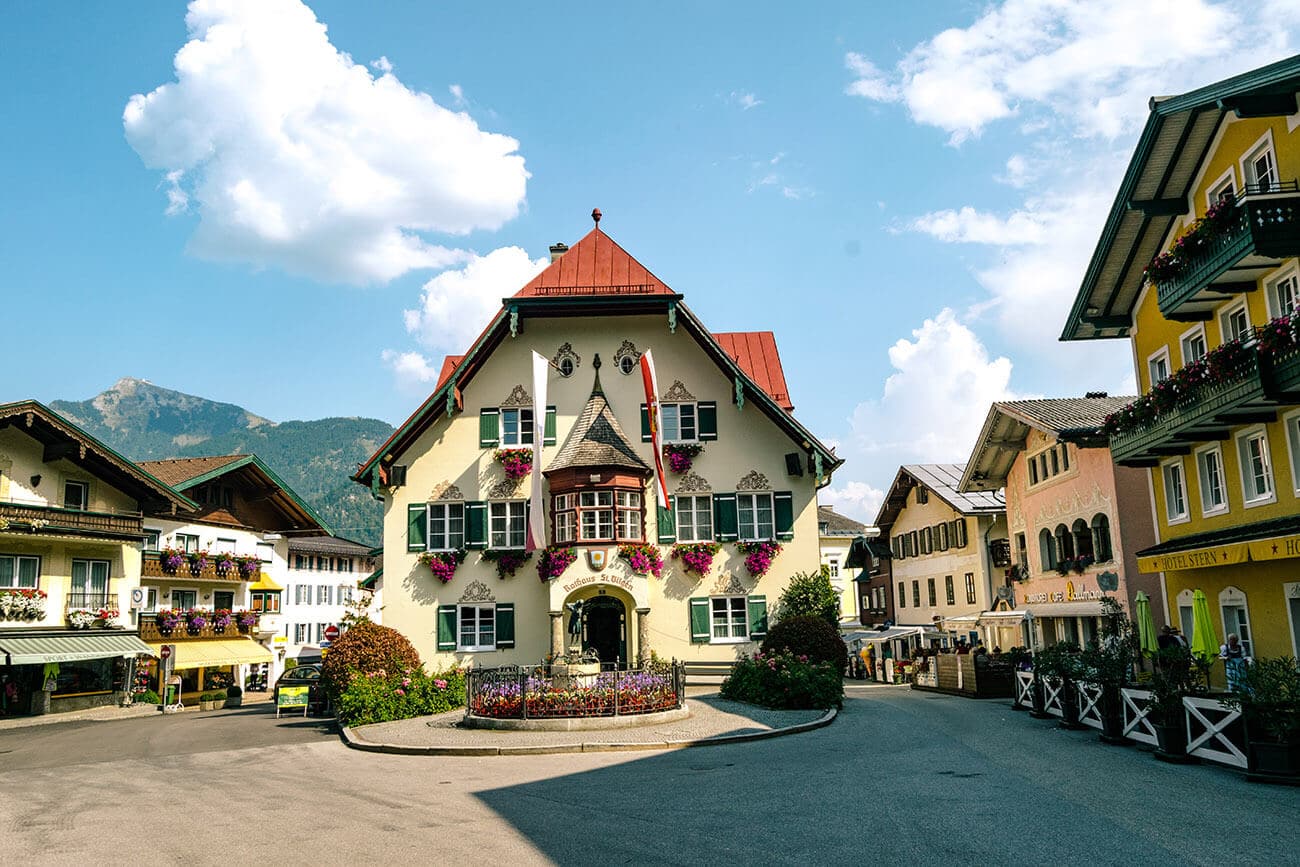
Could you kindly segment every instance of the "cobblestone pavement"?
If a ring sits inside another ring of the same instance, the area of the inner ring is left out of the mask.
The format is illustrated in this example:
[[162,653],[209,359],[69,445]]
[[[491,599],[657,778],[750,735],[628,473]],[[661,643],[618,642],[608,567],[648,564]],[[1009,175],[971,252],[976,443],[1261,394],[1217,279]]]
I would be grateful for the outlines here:
[[363,741],[415,747],[580,746],[584,743],[662,744],[666,742],[765,732],[814,721],[824,716],[824,711],[786,711],[770,710],[721,699],[715,690],[693,687],[688,689],[688,705],[692,716],[680,720],[630,728],[561,732],[502,731],[469,729],[459,726],[465,713],[461,710],[435,716],[356,727],[353,732]]

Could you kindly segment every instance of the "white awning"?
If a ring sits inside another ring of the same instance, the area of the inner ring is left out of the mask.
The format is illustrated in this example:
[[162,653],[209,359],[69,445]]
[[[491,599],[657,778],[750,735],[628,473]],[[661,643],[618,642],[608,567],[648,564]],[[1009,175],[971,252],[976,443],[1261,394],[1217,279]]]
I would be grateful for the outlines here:
[[101,658],[133,656],[139,654],[153,654],[152,648],[140,640],[137,634],[87,634],[71,634],[40,636],[0,635],[0,660],[12,665],[59,663]]
[[959,627],[976,625],[982,615],[977,613],[975,614],[964,615],[949,617],[944,617],[942,622],[946,628],[952,626]]
[[944,634],[927,626],[896,626],[885,630],[874,631],[861,637],[860,640],[867,642],[879,642],[916,636],[928,638],[942,638]]
[[1101,600],[1089,600],[1069,602],[1036,604],[1027,606],[1025,610],[1036,618],[1065,617],[1101,617],[1104,613]]
[[1028,610],[1006,610],[1002,611],[984,611],[979,616],[980,625],[1005,627],[1017,625],[1029,616]]

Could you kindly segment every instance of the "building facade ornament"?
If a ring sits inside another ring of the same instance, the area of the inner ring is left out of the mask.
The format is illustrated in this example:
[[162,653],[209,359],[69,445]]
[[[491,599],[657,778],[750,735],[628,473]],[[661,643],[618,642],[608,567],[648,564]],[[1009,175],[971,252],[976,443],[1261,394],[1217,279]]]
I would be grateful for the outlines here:
[[770,490],[771,486],[767,477],[763,474],[756,470],[752,470],[737,482],[736,487],[737,491],[747,491]]
[[[641,354],[630,340],[623,340],[621,345],[617,351],[613,355],[614,364],[621,372],[629,374],[635,367],[635,362],[639,361]],[[630,368],[625,363],[625,359],[630,359],[633,364]]]
[[430,501],[434,501],[443,500],[448,501],[465,499],[464,495],[459,487],[444,480],[436,485],[430,495]]
[[690,470],[681,477],[675,490],[680,493],[701,492],[711,491],[711,485],[706,479]]
[[531,407],[533,403],[532,398],[522,384],[516,384],[507,398],[504,399],[499,405],[503,407]]
[[740,578],[734,574],[724,574],[720,575],[714,587],[712,592],[717,595],[738,595],[745,594],[747,590]]
[[561,375],[567,377],[581,364],[581,357],[574,351],[570,342],[565,342],[559,348],[551,360],[552,365],[559,371]]
[[512,479],[507,477],[497,481],[491,486],[488,492],[488,499],[504,499],[513,497],[520,487],[523,479]]
[[681,380],[675,380],[668,390],[663,393],[662,400],[669,402],[691,402],[696,400],[695,396],[685,387]]
[[462,602],[496,602],[495,597],[488,586],[481,581],[475,580],[470,583],[466,588],[459,601]]

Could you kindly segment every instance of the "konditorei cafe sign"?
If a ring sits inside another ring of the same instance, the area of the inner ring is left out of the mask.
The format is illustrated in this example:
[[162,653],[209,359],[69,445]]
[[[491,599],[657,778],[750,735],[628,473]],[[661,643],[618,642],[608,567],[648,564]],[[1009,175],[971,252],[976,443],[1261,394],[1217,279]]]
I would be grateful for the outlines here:
[[1140,572],[1146,573],[1216,567],[1244,563],[1250,561],[1256,562],[1300,557],[1300,533],[1288,536],[1217,546],[1154,556],[1138,558]]

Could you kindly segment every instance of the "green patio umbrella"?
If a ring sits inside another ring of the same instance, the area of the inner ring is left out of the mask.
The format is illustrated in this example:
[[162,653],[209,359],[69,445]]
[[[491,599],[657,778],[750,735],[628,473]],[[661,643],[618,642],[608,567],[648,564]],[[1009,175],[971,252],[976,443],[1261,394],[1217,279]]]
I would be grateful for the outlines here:
[[1201,589],[1195,589],[1193,596],[1193,634],[1190,647],[1192,654],[1207,665],[1219,656],[1220,644],[1211,618],[1206,595]]
[[1140,652],[1145,656],[1150,657],[1154,656],[1158,649],[1158,640],[1149,598],[1144,592],[1140,591],[1136,594],[1136,621]]

